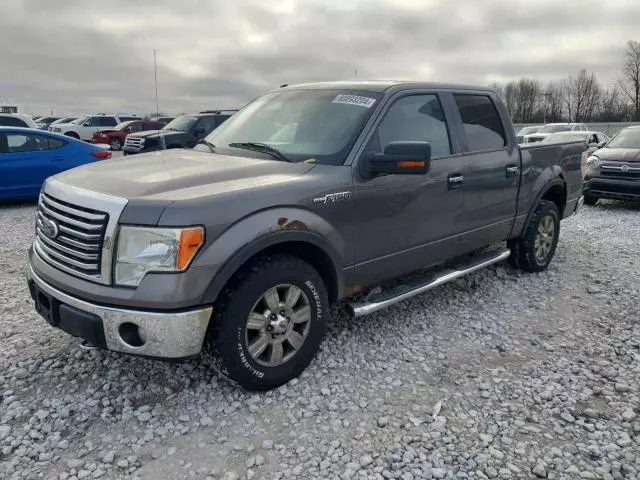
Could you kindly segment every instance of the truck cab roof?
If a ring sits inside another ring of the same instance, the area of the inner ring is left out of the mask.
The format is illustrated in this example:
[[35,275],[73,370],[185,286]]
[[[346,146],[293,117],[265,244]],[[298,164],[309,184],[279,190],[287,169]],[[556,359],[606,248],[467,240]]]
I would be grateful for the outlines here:
[[364,80],[360,81],[344,81],[318,82],[289,85],[276,89],[273,91],[304,89],[331,89],[354,90],[365,90],[377,92],[381,92],[417,89],[456,90],[489,91],[493,93],[494,89],[487,87],[481,87],[468,85],[448,83],[413,81],[373,80],[369,81]]

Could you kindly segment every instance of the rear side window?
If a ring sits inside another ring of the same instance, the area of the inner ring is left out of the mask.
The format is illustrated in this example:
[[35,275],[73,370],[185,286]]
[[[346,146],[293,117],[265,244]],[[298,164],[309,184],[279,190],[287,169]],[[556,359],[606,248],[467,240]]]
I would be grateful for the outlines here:
[[219,126],[231,116],[228,115],[220,115],[216,117],[216,126]]
[[6,117],[0,116],[0,126],[22,127],[28,127],[28,125],[22,120],[18,118],[14,117]]
[[454,97],[461,116],[462,121],[467,140],[468,148],[470,152],[502,149],[506,144],[506,137],[503,125],[497,110],[493,102],[489,96],[481,95],[456,94]]
[[48,142],[48,149],[50,150],[54,150],[62,147],[67,143],[62,140],[56,138],[50,137],[46,137],[46,138]]
[[113,117],[98,117],[99,123],[98,127],[99,126],[104,126],[109,127],[118,125],[117,124],[117,120]]
[[128,121],[139,120],[139,117],[131,116],[121,116],[119,117],[121,122]]

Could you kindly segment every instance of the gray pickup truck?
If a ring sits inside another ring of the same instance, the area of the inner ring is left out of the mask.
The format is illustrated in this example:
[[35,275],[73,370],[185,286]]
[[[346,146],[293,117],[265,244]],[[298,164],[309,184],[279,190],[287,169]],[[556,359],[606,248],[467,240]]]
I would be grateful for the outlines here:
[[299,375],[316,355],[333,305],[342,305],[355,317],[371,313],[485,266],[510,258],[514,265],[529,272],[544,271],[554,256],[562,219],[578,210],[582,189],[581,158],[585,142],[519,147],[503,103],[492,89],[417,82],[350,82],[308,84],[279,88],[251,102],[191,150],[167,150],[91,164],[48,178],[39,197],[35,242],[29,253],[28,284],[38,312],[51,324],[101,349],[170,360],[197,356],[204,350],[220,371],[247,389],[262,390],[276,387]]

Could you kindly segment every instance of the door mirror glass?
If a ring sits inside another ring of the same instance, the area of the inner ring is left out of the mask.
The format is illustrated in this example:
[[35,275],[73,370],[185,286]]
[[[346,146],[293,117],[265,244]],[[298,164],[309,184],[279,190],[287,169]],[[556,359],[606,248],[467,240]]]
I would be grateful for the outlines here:
[[431,146],[430,142],[417,141],[398,141],[392,142],[385,146],[383,153],[371,153],[363,158],[360,167],[361,174],[363,178],[372,178],[384,174],[425,174],[428,172],[431,158]]

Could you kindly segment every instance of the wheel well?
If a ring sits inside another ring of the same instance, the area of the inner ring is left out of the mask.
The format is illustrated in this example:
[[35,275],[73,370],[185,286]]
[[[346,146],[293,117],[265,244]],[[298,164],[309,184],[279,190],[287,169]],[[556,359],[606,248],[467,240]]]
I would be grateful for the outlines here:
[[559,210],[560,216],[562,217],[565,208],[566,202],[566,189],[563,183],[554,185],[545,192],[541,199],[551,201],[555,203]]
[[332,258],[321,248],[313,244],[302,241],[287,241],[270,246],[256,253],[244,262],[238,270],[242,268],[258,257],[272,255],[281,253],[295,256],[312,265],[318,272],[322,278],[329,294],[330,301],[334,301],[338,299],[339,295],[338,288],[338,279]]

